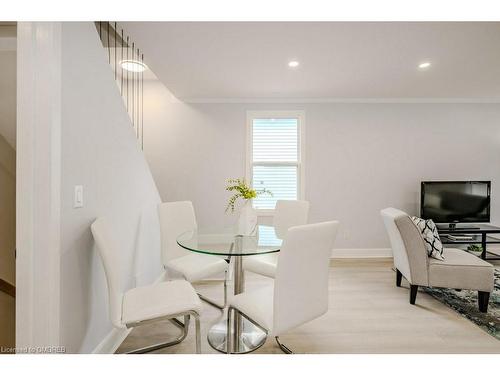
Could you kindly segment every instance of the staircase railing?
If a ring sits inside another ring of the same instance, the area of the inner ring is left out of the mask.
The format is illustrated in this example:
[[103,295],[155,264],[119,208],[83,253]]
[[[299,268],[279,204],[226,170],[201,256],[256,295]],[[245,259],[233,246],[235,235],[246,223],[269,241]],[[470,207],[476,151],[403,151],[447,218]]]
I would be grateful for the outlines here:
[[144,148],[144,70],[146,66],[144,62],[144,55],[130,37],[124,33],[124,29],[115,22],[110,22],[96,21],[95,25],[103,46],[107,51],[108,57],[108,61],[113,71],[115,80],[124,102],[138,140],[142,149]]

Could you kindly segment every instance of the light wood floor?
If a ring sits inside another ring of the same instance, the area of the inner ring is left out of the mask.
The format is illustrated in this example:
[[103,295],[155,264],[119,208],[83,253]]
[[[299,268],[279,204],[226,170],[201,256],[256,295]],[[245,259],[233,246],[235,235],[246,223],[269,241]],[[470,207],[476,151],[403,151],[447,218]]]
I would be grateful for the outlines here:
[[[395,287],[395,272],[391,269],[392,261],[388,259],[376,260],[349,259],[332,261],[330,276],[330,307],[327,314],[282,336],[281,341],[296,353],[500,353],[500,341],[489,335],[471,322],[425,293],[419,290],[416,306],[409,305],[408,284],[403,279],[403,288]],[[168,340],[178,334],[178,330],[170,322],[160,322],[152,325],[135,328],[122,344],[118,352],[128,351],[135,348]],[[222,318],[218,310],[204,303],[204,309],[201,322],[202,328],[202,353],[218,353],[211,348],[206,339],[207,332],[211,325]],[[157,353],[194,353],[194,322],[192,322],[188,336],[181,344],[155,352]],[[216,298],[222,298],[222,283],[208,282],[194,287],[204,294]],[[248,290],[272,283],[270,279],[249,273],[246,273],[246,289]],[[267,342],[254,353],[281,353],[272,338],[268,338]]]

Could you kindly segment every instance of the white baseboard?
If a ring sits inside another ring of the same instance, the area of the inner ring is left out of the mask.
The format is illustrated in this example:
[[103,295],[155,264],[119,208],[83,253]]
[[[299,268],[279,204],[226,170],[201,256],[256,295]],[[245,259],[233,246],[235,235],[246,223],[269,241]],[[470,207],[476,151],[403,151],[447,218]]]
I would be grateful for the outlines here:
[[123,328],[123,329],[114,328],[98,345],[92,352],[94,354],[112,354],[116,352],[116,351],[131,331],[132,329]]
[[392,248],[360,248],[356,249],[354,248],[350,249],[333,249],[332,251],[331,258],[343,258],[341,259],[350,258],[392,258]]

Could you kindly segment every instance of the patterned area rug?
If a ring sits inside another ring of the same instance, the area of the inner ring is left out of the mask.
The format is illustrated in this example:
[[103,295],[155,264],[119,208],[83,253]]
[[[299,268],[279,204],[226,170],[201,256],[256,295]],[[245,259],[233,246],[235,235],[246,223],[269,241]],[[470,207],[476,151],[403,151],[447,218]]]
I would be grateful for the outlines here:
[[479,312],[478,307],[477,292],[468,290],[456,291],[452,289],[423,288],[427,293],[455,310],[463,316],[470,320],[493,336],[500,340],[500,269],[495,269],[495,285],[494,290],[490,295],[488,310],[486,314]]

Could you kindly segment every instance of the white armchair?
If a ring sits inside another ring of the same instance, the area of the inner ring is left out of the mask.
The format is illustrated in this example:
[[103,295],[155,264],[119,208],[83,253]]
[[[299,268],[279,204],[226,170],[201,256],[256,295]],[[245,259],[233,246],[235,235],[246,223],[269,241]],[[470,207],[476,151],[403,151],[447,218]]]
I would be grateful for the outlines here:
[[415,304],[417,293],[419,286],[460,289],[477,290],[479,310],[483,312],[487,312],[489,298],[494,286],[494,269],[492,265],[463,250],[451,248],[444,248],[444,261],[428,257],[426,247],[418,229],[409,216],[405,212],[392,208],[387,208],[380,211],[391,243],[396,271],[396,284],[399,288],[403,275],[410,285],[410,303]]

